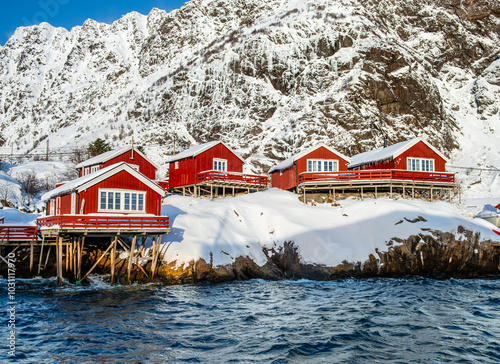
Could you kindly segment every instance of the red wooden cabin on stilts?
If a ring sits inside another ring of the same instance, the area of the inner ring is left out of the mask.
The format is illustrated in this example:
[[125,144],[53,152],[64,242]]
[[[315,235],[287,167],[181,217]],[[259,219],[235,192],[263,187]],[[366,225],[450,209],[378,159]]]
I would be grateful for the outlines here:
[[218,196],[225,196],[226,194],[247,193],[253,190],[261,190],[267,187],[267,176],[244,174],[243,171],[244,160],[222,142],[218,141],[214,141],[192,147],[168,159],[169,167],[169,177],[167,181],[160,182],[165,189],[173,193],[191,194],[195,196],[203,195]]

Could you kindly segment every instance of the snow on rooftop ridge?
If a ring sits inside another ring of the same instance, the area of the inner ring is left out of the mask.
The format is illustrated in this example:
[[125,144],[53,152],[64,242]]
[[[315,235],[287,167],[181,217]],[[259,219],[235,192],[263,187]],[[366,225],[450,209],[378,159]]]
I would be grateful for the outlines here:
[[245,161],[235,153],[225,144],[221,141],[213,141],[205,143],[194,146],[167,159],[165,163],[170,163],[184,159],[194,157],[212,148],[219,144],[222,144],[231,151],[243,162]]
[[352,161],[350,158],[342,154],[336,150],[330,147],[323,143],[320,143],[309,148],[292,156],[288,158],[276,165],[272,167],[269,171],[269,173],[286,169],[292,166],[296,160],[297,160],[319,148],[323,147],[340,157],[348,162]]
[[45,202],[54,197],[67,194],[72,193],[78,190],[82,187],[88,188],[97,183],[121,171],[125,170],[131,174],[134,175],[145,184],[149,186],[163,196],[165,194],[162,188],[138,171],[133,168],[125,162],[119,162],[95,172],[68,182],[42,195],[41,201]]
[[[106,152],[94,157],[80,163],[74,167],[77,169],[94,165],[100,164],[110,160],[126,152],[127,152],[133,148],[133,146],[127,146],[120,148],[116,149]],[[157,170],[160,167],[158,166],[150,160],[142,153],[135,148],[134,149],[134,153],[137,153],[154,165]]]
[[418,143],[422,142],[436,153],[446,161],[448,160],[444,155],[430,144],[420,137],[416,137],[387,147],[361,153],[353,156],[351,162],[348,167],[353,168],[363,165],[377,162],[389,159],[393,159]]

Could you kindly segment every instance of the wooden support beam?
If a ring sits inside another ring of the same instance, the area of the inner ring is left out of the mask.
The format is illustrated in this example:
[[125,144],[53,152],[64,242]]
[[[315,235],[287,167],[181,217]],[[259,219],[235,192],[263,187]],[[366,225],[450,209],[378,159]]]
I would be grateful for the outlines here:
[[45,240],[45,236],[42,237],[42,242],[40,250],[40,254],[39,258],[38,269],[37,276],[41,275],[40,274],[42,259],[43,255],[43,251]]
[[56,251],[57,279],[57,284],[61,287],[63,283],[62,278],[62,258],[63,252],[62,237],[58,236],[57,239]]
[[111,252],[111,263],[110,261],[111,267],[111,284],[112,286],[114,282],[115,268],[116,249],[117,244],[118,236],[115,236],[114,240],[112,244],[113,246]]
[[81,280],[82,280],[86,279],[100,262],[106,255],[113,246],[114,244],[114,240],[108,247],[106,251],[100,257],[91,268],[83,277]]
[[156,268],[158,261],[160,251],[160,247],[161,243],[162,235],[159,235],[156,239],[154,244],[153,255],[153,259],[151,269],[151,280],[152,278],[153,280],[156,269]]
[[235,194],[235,188],[233,185],[232,190],[232,195],[234,198]]
[[224,184],[223,189],[223,198],[225,198],[225,190],[226,186]]
[[132,243],[129,254],[129,259],[127,273],[127,284],[130,284],[130,278],[132,266],[132,263],[134,258],[134,254],[137,237],[135,234],[132,241]]
[[30,245],[30,274],[31,274],[33,270],[34,256],[34,242],[32,241]]
[[67,272],[69,268],[69,244],[65,244],[66,248],[65,263],[65,271]]
[[[47,253],[45,262],[44,267],[43,269],[45,270],[48,263],[48,261],[49,259],[52,246],[53,245],[50,245]],[[56,241],[56,245],[57,247],[57,243]]]

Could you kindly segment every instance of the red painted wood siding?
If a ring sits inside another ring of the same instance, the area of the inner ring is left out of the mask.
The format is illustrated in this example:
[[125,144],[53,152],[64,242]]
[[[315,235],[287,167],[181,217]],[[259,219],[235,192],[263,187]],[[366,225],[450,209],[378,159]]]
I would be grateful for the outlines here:
[[403,153],[397,156],[395,160],[388,160],[372,164],[361,166],[353,169],[355,170],[376,169],[396,169],[407,170],[407,157],[421,158],[434,159],[434,168],[436,172],[445,172],[445,160],[442,158],[424,143],[420,141],[412,147]]
[[182,160],[178,161],[178,169],[175,169],[175,162],[170,163],[169,170],[169,187],[176,187],[180,186],[193,185],[195,182],[195,176],[194,172],[195,168],[195,163],[194,158],[189,158]]
[[161,196],[146,185],[125,171],[122,171],[99,183],[91,187],[86,191],[82,191],[80,194],[78,210],[84,198],[85,200],[84,214],[96,213],[98,212],[99,194],[98,192],[100,188],[125,190],[146,191],[145,208],[145,212],[157,215],[161,215]]
[[[142,191],[146,191],[145,204],[145,212],[159,216],[161,215],[161,196],[156,192],[140,181],[125,171],[122,171],[78,194],[76,200],[76,213],[79,215],[83,199],[85,202],[83,214],[97,213],[99,208],[99,188],[110,189]],[[61,214],[65,215],[71,213],[71,194],[61,195]],[[47,214],[50,214],[50,200],[47,204]]]
[[[137,151],[134,151],[134,159],[132,159],[132,151],[130,150],[118,156],[99,165],[101,170],[102,169],[108,166],[121,162],[125,162],[129,164],[139,166],[139,171],[147,177],[152,180],[156,180],[156,169],[154,165],[150,163],[147,159],[143,158]],[[91,166],[79,169],[79,177],[83,176],[83,169],[88,167],[90,171]]]
[[272,187],[277,187],[281,189],[288,190],[295,188],[297,185],[297,176],[304,172],[307,172],[307,159],[327,159],[338,160],[339,164],[339,171],[347,171],[347,161],[334,153],[323,147],[321,147],[302,157],[296,161],[296,165],[282,171],[280,176],[280,171],[276,171],[271,174],[271,179]]
[[189,158],[178,161],[178,169],[175,169],[175,162],[169,164],[169,186],[172,187],[191,185],[195,183],[195,174],[205,171],[213,170],[213,159],[223,159],[227,160],[227,172],[243,172],[243,162],[229,149],[221,143],[200,154],[194,158]]
[[297,165],[297,170],[298,174],[305,172],[307,172],[307,159],[331,159],[339,161],[339,171],[346,171],[348,162],[334,153],[323,147],[322,146],[296,161]]
[[280,171],[274,171],[271,175],[271,186],[279,188],[285,190],[289,190],[295,188],[297,184],[297,175],[295,169],[296,168],[295,164],[293,166],[284,170],[280,174]]

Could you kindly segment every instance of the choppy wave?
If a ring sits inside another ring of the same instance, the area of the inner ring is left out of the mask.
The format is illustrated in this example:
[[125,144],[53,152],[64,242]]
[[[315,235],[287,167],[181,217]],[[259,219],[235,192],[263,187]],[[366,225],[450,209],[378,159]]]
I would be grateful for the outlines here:
[[[423,278],[399,279],[347,279],[333,282],[293,281],[269,282],[260,280],[213,285],[209,284],[164,287],[156,285],[111,286],[101,277],[93,275],[90,287],[57,286],[54,279],[17,280],[16,289],[17,360],[26,363],[60,362],[81,363],[193,362],[214,363],[228,362],[321,363],[420,363],[437,362],[472,363],[500,363],[500,280],[453,280],[440,281]],[[0,280],[0,298],[4,308],[7,303],[6,280]],[[7,327],[3,324],[0,334],[7,338]]]

